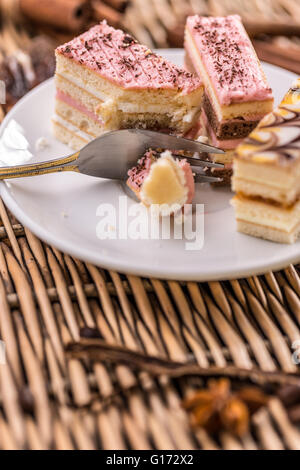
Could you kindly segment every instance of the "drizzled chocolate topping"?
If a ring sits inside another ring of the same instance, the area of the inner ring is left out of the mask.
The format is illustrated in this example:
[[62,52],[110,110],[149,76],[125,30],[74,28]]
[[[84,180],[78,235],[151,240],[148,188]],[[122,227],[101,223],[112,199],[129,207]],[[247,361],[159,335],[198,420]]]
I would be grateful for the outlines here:
[[296,160],[300,159],[300,79],[297,84],[291,88],[283,100],[281,104],[275,111],[264,118],[259,125],[242,144],[238,147],[237,151],[239,158],[244,158],[263,163],[278,163],[286,166],[293,164]]

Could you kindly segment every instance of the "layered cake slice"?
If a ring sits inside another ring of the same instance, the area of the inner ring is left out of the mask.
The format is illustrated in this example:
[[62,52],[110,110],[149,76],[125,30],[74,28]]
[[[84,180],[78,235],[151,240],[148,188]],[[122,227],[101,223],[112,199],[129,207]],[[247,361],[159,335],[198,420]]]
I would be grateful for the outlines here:
[[211,144],[225,150],[225,155],[212,155],[213,160],[225,164],[225,170],[213,170],[221,172],[225,183],[230,181],[234,151],[237,146],[257,125],[260,120],[273,109],[273,98],[272,93],[251,42],[242,24],[240,17],[236,15],[225,17],[202,17],[197,15],[188,18],[186,23],[185,34],[186,67],[191,71],[195,71],[203,81],[205,89],[201,119],[200,134],[208,136]]
[[57,64],[55,81],[57,90],[56,101],[56,115],[54,119],[54,130],[58,139],[77,148],[104,132],[118,129],[138,127],[166,131],[183,134],[190,130],[196,122],[202,104],[203,88],[199,78],[167,61],[139,43],[128,34],[111,27],[104,21],[73,40],[57,48],[56,53]]
[[138,162],[137,166],[131,169],[128,173],[127,185],[133,191],[143,204],[149,207],[153,204],[158,205],[160,211],[164,216],[178,211],[186,204],[191,204],[195,193],[195,188],[194,177],[190,165],[185,159],[181,160],[174,158],[169,150],[161,153],[153,150],[148,150],[145,154]]
[[259,125],[238,148],[234,161],[233,190],[237,192],[232,202],[235,209],[238,230],[247,234],[282,243],[291,243],[295,242],[300,232],[300,78],[288,92],[281,104],[275,111],[264,118]]

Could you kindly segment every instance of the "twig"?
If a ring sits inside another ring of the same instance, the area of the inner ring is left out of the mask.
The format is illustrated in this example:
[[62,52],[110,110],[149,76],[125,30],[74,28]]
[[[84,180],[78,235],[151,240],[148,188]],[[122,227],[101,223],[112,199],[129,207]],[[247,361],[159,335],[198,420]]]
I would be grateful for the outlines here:
[[229,364],[226,368],[212,366],[209,368],[201,368],[193,360],[182,363],[155,356],[149,356],[120,346],[110,345],[101,340],[85,339],[78,342],[73,342],[68,344],[66,348],[67,355],[72,358],[83,359],[89,359],[95,362],[105,362],[117,364],[126,364],[134,369],[147,372],[154,376],[159,375],[166,375],[173,378],[189,376],[216,377],[226,377],[234,379],[249,380],[260,385],[275,384],[282,384],[300,385],[300,376],[297,374],[288,374],[280,372],[266,372],[259,369],[242,369]]

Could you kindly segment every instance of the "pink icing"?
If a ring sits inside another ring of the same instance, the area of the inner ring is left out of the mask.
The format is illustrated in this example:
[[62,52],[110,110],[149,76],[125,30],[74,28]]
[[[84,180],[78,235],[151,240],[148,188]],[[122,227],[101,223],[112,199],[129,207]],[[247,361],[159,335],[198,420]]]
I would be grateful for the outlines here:
[[219,140],[215,134],[214,130],[213,130],[208,121],[206,114],[204,110],[202,110],[201,117],[201,127],[199,133],[203,132],[202,125],[208,134],[209,134],[210,140],[211,145],[215,146],[224,150],[232,150],[236,148],[244,139],[243,138],[239,139],[231,139]]
[[[233,15],[226,17],[203,17],[196,15],[187,19],[187,29],[193,40],[214,88],[221,105],[228,105],[232,103],[267,100],[273,98],[272,91],[266,82],[256,55],[250,40],[242,24],[241,19],[238,15]],[[186,47],[189,52],[189,42],[186,40]]]
[[188,131],[185,133],[184,137],[191,140],[196,140],[201,134],[201,126],[200,119],[198,119],[194,126]]
[[147,47],[140,44],[131,36],[120,30],[116,30],[103,21],[75,39],[57,48],[56,52],[65,56],[88,68],[102,77],[124,88],[131,89],[147,89],[145,88],[181,90],[185,95],[202,86],[200,80],[192,74],[178,67],[149,50]]
[[242,143],[244,139],[233,139],[219,140],[215,135],[212,129],[213,128],[209,128],[210,137],[211,141],[211,145],[212,145],[219,148],[223,150],[233,150],[241,143]]
[[186,186],[188,189],[188,194],[186,204],[191,204],[194,198],[195,194],[195,183],[194,178],[190,164],[185,160],[181,160],[179,163],[180,166],[184,172],[186,182]]
[[149,150],[138,162],[137,166],[132,168],[128,172],[128,177],[129,177],[127,182],[130,187],[135,191],[140,191],[143,183],[146,177],[150,173],[150,168],[154,160],[155,151]]
[[99,124],[103,124],[102,120],[94,113],[82,104],[78,102],[73,98],[69,95],[65,93],[58,89],[56,94],[56,98],[61,101],[65,102],[68,105],[76,109],[89,117]]

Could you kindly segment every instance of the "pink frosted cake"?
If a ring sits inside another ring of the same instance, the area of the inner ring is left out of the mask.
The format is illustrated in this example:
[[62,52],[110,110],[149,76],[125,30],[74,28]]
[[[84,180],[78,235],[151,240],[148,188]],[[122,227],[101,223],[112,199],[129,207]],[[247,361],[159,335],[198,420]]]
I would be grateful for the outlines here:
[[185,160],[179,160],[173,157],[170,151],[166,151],[161,154],[153,150],[149,150],[138,162],[137,166],[131,169],[128,173],[128,177],[127,185],[146,206],[150,206],[155,203],[161,207],[161,211],[164,215],[176,212],[182,208],[184,204],[191,204],[195,193],[195,186],[193,173],[189,163]]
[[56,71],[56,115],[54,119],[54,130],[57,138],[75,148],[79,148],[90,140],[107,131],[125,128],[140,127],[179,133],[185,133],[190,130],[198,119],[203,98],[203,86],[198,78],[172,64],[154,53],[145,46],[139,44],[129,35],[102,22],[70,42],[58,47],[56,51],[57,66]]
[[232,172],[232,162],[235,149],[241,142],[257,125],[262,118],[273,109],[273,100],[272,91],[268,85],[263,71],[254,49],[238,15],[234,15],[226,17],[203,17],[196,15],[187,19],[185,35],[186,67],[191,71],[196,71],[203,81],[205,88],[203,107],[201,118],[201,134],[206,134],[209,138],[210,143],[225,150],[225,155],[213,155],[214,160],[225,164],[225,170],[221,170],[223,173],[224,181],[228,183]]

